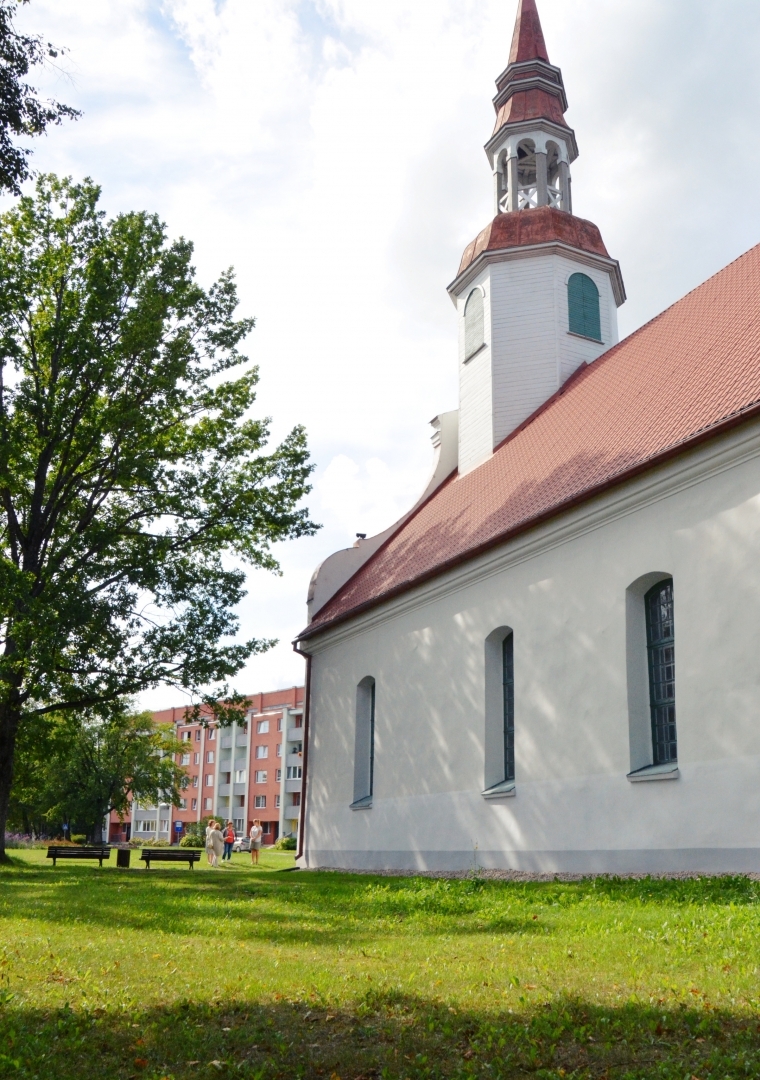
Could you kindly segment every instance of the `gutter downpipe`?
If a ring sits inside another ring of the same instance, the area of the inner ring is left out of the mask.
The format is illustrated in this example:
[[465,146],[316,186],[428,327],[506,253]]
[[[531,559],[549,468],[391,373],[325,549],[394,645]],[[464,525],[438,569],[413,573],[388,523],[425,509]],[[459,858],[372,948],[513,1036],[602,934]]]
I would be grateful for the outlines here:
[[[301,796],[301,803],[299,817],[298,844],[296,855],[296,860],[303,857],[304,850],[305,819],[307,788],[309,740],[310,706],[310,690],[312,654],[304,652],[298,648],[298,642],[294,642],[293,647],[295,652],[304,657],[306,664],[303,722],[304,731],[303,738],[303,754]],[[287,739],[287,733],[285,733],[285,742]]]

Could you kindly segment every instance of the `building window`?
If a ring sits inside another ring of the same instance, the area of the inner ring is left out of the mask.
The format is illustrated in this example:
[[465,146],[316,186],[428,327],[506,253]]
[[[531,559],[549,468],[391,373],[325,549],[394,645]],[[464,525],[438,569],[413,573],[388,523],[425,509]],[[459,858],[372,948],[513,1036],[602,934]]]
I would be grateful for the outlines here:
[[191,808],[193,811],[197,810],[197,805],[198,801],[196,797],[191,800]]
[[280,808],[281,804],[281,797],[279,794],[275,794],[275,808]]
[[186,809],[187,807],[187,803],[186,799],[182,798],[179,801],[179,809]]
[[502,649],[503,705],[504,770],[504,780],[508,782],[515,780],[514,729],[514,636],[511,632],[504,640]]
[[210,798],[205,798],[204,801],[204,809],[207,810],[211,810],[212,808],[212,799]]
[[287,769],[286,779],[302,779],[302,766],[288,766]]
[[270,729],[269,724],[270,724],[269,720],[262,720],[257,722],[257,734],[268,734]]
[[181,755],[181,765],[190,765],[190,754],[186,753]]
[[282,771],[281,769],[277,769],[275,775],[275,779],[277,783],[280,783],[282,778]]
[[476,287],[470,293],[466,302],[464,311],[465,349],[465,362],[473,356],[484,346],[484,301],[483,292],[480,287]]
[[247,779],[247,770],[243,769],[239,769],[235,771],[235,783],[245,783]]
[[282,754],[282,744],[278,743],[276,747],[276,756],[281,758]]
[[277,723],[277,731],[280,732],[283,730],[283,718],[282,716],[278,718]]
[[200,754],[195,752],[194,757],[194,765],[198,765],[200,761]]
[[200,742],[201,738],[201,730],[199,727],[195,732],[195,740]]
[[254,804],[256,809],[266,809],[266,795],[256,795],[255,797]]
[[144,832],[155,832],[156,828],[156,820],[149,820],[141,820],[136,823],[137,827],[137,831]]
[[[374,784],[375,702],[375,679],[368,676],[360,682],[357,688],[356,706],[354,771],[354,791],[353,806],[360,807],[370,806],[373,794]],[[301,767],[288,767],[287,778],[291,778],[291,772],[295,771],[301,777]]]
[[207,774],[205,777],[205,786],[212,787],[214,782],[213,774]]
[[257,745],[256,750],[255,757],[258,759],[263,759],[268,758],[268,745]]
[[192,737],[191,731],[187,730],[182,732],[181,741],[190,741]]
[[255,772],[255,783],[259,784],[263,784],[267,783],[267,771],[260,770]]
[[208,736],[207,736],[209,741],[214,741],[216,734],[216,729],[211,726],[208,730]]
[[657,584],[645,595],[645,603],[653,759],[654,766],[677,762],[676,712],[675,707],[674,609],[673,580],[669,579]]
[[502,626],[490,634],[485,640],[485,673],[484,789],[482,793],[485,798],[504,798],[515,794],[515,706],[514,651],[514,633],[510,627]]
[[214,751],[208,751],[206,755],[206,762],[209,764],[213,764],[215,759],[214,756]]
[[585,274],[578,273],[571,275],[568,284],[569,332],[597,341],[601,343],[600,303],[599,292],[593,280]]
[[192,786],[196,788],[198,787],[198,776],[196,775],[192,777]]
[[272,830],[271,826],[271,822],[262,822],[262,833],[266,835],[271,835]]
[[301,793],[292,793],[292,806],[297,807],[301,806]]

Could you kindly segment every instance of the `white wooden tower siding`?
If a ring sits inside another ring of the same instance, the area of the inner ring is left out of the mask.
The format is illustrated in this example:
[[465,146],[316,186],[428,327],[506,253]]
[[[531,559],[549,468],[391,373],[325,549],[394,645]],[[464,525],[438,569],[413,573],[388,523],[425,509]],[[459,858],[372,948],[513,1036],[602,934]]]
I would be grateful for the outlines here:
[[[618,341],[617,308],[626,299],[618,265],[606,255],[558,239],[547,210],[572,215],[570,166],[578,154],[574,132],[563,122],[567,104],[561,71],[549,63],[534,0],[521,0],[509,64],[497,82],[495,133],[485,147],[494,176],[494,214],[537,214],[542,224],[533,243],[481,251],[459,274],[448,290],[459,314],[460,411],[459,416],[459,470],[461,476],[480,465],[506,437],[552,396],[583,363],[591,363]],[[523,102],[530,95],[535,116],[526,117]]]

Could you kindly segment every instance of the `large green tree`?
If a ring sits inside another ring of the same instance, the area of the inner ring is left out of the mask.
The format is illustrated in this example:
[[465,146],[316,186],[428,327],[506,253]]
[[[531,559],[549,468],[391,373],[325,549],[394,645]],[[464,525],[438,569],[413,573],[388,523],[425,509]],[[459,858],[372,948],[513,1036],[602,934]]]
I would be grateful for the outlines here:
[[250,418],[258,371],[248,365],[228,376],[246,360],[237,349],[254,322],[235,318],[237,296],[231,271],[206,290],[195,280],[190,242],[168,240],[162,222],[147,213],[126,213],[108,221],[98,206],[99,189],[89,181],[80,184],[47,176],[38,180],[35,197],[24,197],[0,219],[0,859],[5,858],[4,839],[16,741],[24,726],[51,712],[111,713],[117,701],[164,682],[209,703],[224,722],[226,683],[266,641],[236,642],[236,607],[244,594],[245,564],[278,571],[271,544],[315,531],[302,502],[311,472],[304,431],[298,427],[274,450],[266,454],[267,422]]
[[68,823],[72,832],[83,832],[95,842],[101,842],[104,818],[112,811],[127,815],[133,800],[155,806],[159,801],[178,805],[189,778],[185,770],[174,759],[185,748],[177,741],[172,728],[154,725],[150,712],[137,713],[116,707],[106,719],[71,713],[37,718],[37,727],[45,726],[45,732],[37,731],[36,738],[23,740],[17,749],[15,778],[11,796],[10,820],[39,832],[51,829],[59,833],[63,822]]
[[13,21],[20,5],[26,5],[30,0],[0,0],[0,188],[19,195],[20,184],[29,177],[30,148],[18,143],[18,137],[42,135],[50,125],[59,125],[64,118],[75,118],[80,115],[79,111],[53,100],[44,100],[38,97],[36,89],[24,80],[31,69],[59,56],[60,50],[37,35],[17,33]]

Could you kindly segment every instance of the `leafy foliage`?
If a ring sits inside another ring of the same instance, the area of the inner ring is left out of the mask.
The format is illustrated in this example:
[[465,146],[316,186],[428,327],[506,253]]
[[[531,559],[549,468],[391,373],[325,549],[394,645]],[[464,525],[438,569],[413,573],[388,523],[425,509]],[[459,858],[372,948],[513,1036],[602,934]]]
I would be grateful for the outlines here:
[[31,68],[59,56],[60,50],[37,35],[24,35],[16,32],[12,22],[20,4],[26,4],[30,0],[1,0],[0,5],[0,188],[15,194],[20,194],[20,184],[28,178],[30,149],[16,145],[13,137],[42,135],[50,125],[59,125],[65,118],[74,119],[82,114],[77,110],[52,100],[44,101],[37,97],[35,88],[24,81]]
[[253,319],[234,319],[238,299],[231,270],[205,291],[195,280],[190,242],[167,240],[165,226],[153,215],[131,212],[106,221],[95,184],[45,176],[38,180],[35,198],[26,197],[0,218],[0,800],[0,845],[7,811],[15,743],[20,730],[45,714],[70,710],[107,716],[116,703],[160,682],[170,684],[204,702],[222,723],[239,714],[241,698],[228,695],[226,683],[251,655],[270,646],[269,640],[232,641],[238,626],[235,609],[244,594],[245,564],[278,572],[272,544],[315,531],[300,503],[309,490],[310,469],[304,430],[296,427],[274,451],[265,455],[268,422],[250,418],[258,372],[251,367],[231,379],[226,375],[245,361],[238,345],[254,326]]

